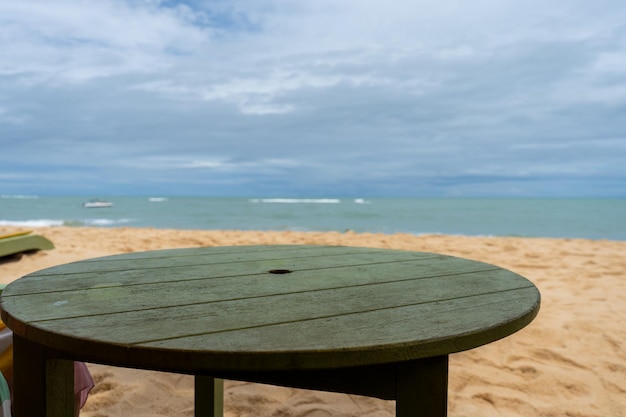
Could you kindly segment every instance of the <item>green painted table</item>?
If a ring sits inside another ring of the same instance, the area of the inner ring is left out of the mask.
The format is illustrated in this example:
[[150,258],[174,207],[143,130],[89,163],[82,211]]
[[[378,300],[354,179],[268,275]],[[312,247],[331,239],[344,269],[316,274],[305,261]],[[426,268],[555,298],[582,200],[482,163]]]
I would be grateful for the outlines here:
[[76,262],[32,273],[8,285],[1,296],[2,318],[14,332],[14,416],[73,416],[72,360],[196,375],[196,416],[210,416],[221,412],[220,380],[229,379],[356,394],[396,400],[397,416],[446,416],[447,408],[448,355],[498,340],[526,326],[537,315],[541,295],[530,281],[514,273],[486,263],[430,253],[334,246],[275,245],[179,249],[126,254]]

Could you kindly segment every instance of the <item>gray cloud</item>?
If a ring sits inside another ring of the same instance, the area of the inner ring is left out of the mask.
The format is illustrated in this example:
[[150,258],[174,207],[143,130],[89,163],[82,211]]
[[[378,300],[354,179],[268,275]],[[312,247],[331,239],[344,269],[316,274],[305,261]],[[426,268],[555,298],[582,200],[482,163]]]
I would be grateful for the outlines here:
[[0,4],[0,192],[5,193],[75,192],[233,194],[485,195],[626,195],[626,157],[624,109],[626,104],[626,8],[619,2],[516,2],[398,1],[296,2],[230,0],[214,2],[104,1],[88,7],[76,1],[32,1]]

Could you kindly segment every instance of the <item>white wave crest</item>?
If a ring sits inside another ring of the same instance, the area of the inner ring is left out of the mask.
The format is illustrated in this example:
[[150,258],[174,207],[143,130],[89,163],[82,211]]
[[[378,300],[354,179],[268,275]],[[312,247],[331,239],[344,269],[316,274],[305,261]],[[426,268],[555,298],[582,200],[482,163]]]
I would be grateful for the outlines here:
[[37,219],[35,220],[0,220],[0,226],[30,227],[39,227],[62,226],[65,224],[65,220],[47,219]]
[[250,202],[255,203],[267,203],[290,204],[299,204],[303,203],[308,204],[336,204],[341,203],[341,199],[328,198],[316,199],[304,198],[306,199],[288,198],[264,198],[262,199],[251,199]]
[[98,219],[92,219],[84,220],[84,224],[90,226],[112,226],[120,224],[124,224],[129,223],[133,221],[132,219],[111,219],[102,218]]

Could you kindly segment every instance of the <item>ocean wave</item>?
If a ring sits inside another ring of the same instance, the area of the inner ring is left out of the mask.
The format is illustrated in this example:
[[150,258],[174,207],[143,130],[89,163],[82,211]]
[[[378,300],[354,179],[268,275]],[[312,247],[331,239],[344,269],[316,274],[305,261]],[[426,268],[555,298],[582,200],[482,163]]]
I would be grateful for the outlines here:
[[262,199],[251,199],[250,202],[255,203],[267,203],[290,204],[303,204],[301,203],[310,204],[336,204],[341,203],[341,199],[329,198],[314,199],[310,198],[301,199],[295,198],[264,198]]
[[0,220],[0,226],[28,227],[42,227],[59,226],[63,226],[67,224],[64,220],[48,219],[37,219],[35,220]]
[[133,219],[113,219],[101,218],[99,219],[93,219],[83,220],[83,224],[87,226],[114,226],[133,222]]
[[133,222],[135,220],[129,219],[115,219],[100,218],[96,219],[74,220],[44,219],[18,220],[0,220],[0,226],[25,227],[32,228],[47,227],[62,226],[75,227],[86,226],[109,227],[121,225]]

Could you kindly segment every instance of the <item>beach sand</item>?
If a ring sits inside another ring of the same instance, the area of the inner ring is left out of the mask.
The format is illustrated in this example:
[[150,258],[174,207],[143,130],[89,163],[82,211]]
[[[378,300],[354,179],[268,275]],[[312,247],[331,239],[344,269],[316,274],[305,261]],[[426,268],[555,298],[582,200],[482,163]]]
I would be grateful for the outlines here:
[[[535,283],[543,295],[541,310],[534,322],[519,332],[500,341],[469,351],[450,355],[449,415],[460,417],[593,417],[626,417],[626,242],[567,239],[428,236],[339,233],[200,231],[119,228],[115,229],[51,227],[34,229],[36,233],[46,236],[56,244],[56,249],[25,255],[20,260],[0,261],[0,282],[10,282],[28,273],[47,267],[97,256],[156,249],[203,246],[261,244],[329,244],[389,248],[443,253],[492,263],[523,275]],[[193,416],[193,377],[88,364],[97,384],[80,416],[86,417],[127,416]],[[281,388],[256,384],[225,381],[225,415],[229,417],[249,416],[308,417],[341,416],[356,417],[393,416],[394,402],[355,396]],[[20,230],[12,227],[0,228],[0,234]]]

